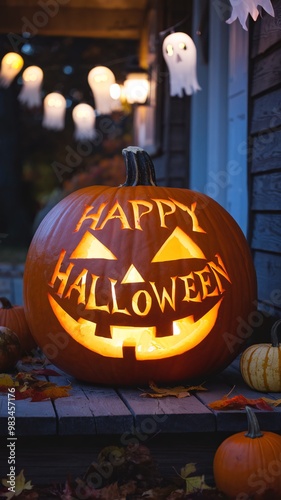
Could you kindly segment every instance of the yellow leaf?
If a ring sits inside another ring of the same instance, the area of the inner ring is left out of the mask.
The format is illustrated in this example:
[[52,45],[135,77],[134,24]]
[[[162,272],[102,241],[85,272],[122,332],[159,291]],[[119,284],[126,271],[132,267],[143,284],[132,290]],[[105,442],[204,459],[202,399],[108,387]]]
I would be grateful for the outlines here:
[[11,487],[14,491],[9,491],[5,493],[3,493],[3,496],[8,500],[20,495],[24,490],[30,490],[34,487],[33,486],[30,481],[26,482],[24,475],[24,471],[22,469],[19,474],[15,477],[15,486],[13,489],[12,487],[10,483],[11,482],[6,479],[2,479],[2,483],[3,485],[11,490]]
[[265,397],[261,398],[267,403],[270,405],[275,407],[281,405],[281,399],[273,400],[275,399],[267,398],[263,398]]
[[11,387],[18,386],[19,384],[18,382],[14,381],[12,377],[8,374],[3,373],[1,374],[0,375],[0,386]]
[[71,385],[65,386],[59,386],[53,385],[55,386],[49,387],[47,388],[41,391],[42,390],[33,393],[32,398],[32,402],[36,402],[45,400],[46,399],[55,399],[69,396],[69,392],[72,388]]
[[190,477],[186,479],[186,494],[193,493],[197,491],[200,491],[209,489],[209,490],[213,489],[212,487],[208,486],[205,482],[205,477],[204,475],[202,476],[196,476]]
[[185,479],[191,474],[196,471],[195,463],[189,463],[184,466],[186,467],[181,468],[181,476],[184,480]]

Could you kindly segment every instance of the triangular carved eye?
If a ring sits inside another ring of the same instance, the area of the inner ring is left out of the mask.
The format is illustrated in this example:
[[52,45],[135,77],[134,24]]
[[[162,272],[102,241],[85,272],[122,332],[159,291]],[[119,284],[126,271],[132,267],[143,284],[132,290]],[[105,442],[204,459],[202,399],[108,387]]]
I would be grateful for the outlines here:
[[70,256],[70,258],[75,259],[96,259],[117,260],[117,257],[102,243],[94,236],[88,231],[86,231],[81,240]]
[[201,259],[206,259],[205,255],[195,242],[183,231],[177,226],[173,232],[164,243],[158,251],[152,260],[152,262],[163,262],[184,259],[196,258]]

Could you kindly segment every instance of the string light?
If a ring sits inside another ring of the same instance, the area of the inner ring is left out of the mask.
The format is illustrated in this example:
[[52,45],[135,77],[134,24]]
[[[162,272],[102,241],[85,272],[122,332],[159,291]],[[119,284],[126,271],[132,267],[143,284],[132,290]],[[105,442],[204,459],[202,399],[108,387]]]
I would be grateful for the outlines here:
[[0,82],[0,86],[5,88],[9,87],[9,86],[14,79],[17,74],[19,73],[23,66],[24,62],[23,58],[19,54],[12,52],[8,52],[3,58],[1,63]]

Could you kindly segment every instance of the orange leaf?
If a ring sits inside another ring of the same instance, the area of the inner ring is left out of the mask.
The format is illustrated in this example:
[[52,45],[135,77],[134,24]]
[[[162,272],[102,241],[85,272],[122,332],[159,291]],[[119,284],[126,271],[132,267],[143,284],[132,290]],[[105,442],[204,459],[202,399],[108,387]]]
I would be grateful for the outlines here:
[[231,398],[225,397],[219,400],[213,402],[207,405],[212,409],[217,410],[224,410],[222,411],[231,410],[240,410],[245,409],[246,405],[257,408],[257,409],[269,411],[273,411],[273,409],[263,398],[253,399],[248,399],[242,395],[238,395]]
[[37,402],[42,401],[48,399],[55,399],[69,396],[69,391],[71,390],[71,386],[70,385],[66,386],[56,386],[54,385],[53,387],[49,387],[41,391],[35,391],[34,389],[31,401],[33,402]]

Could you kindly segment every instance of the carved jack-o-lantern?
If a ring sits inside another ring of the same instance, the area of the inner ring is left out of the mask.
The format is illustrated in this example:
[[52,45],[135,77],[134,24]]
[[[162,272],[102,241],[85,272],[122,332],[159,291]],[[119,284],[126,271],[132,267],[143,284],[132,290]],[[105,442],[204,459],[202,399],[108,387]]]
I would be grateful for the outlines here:
[[31,330],[38,344],[52,361],[66,371],[81,379],[102,383],[139,383],[151,380],[172,381],[201,376],[220,370],[234,358],[244,342],[239,329],[241,318],[245,321],[254,308],[256,293],[256,279],[251,257],[245,237],[232,217],[212,199],[202,194],[187,189],[156,187],[153,166],[149,157],[142,149],[133,147],[123,150],[127,168],[127,181],[122,187],[93,186],[76,191],[61,201],[43,220],[34,237],[28,253],[24,278],[24,303],[26,316]]

